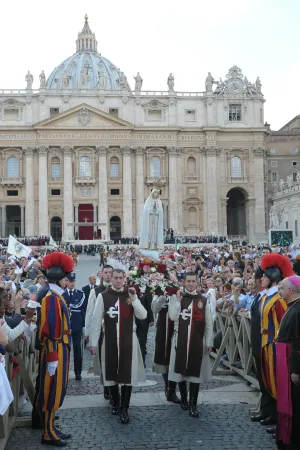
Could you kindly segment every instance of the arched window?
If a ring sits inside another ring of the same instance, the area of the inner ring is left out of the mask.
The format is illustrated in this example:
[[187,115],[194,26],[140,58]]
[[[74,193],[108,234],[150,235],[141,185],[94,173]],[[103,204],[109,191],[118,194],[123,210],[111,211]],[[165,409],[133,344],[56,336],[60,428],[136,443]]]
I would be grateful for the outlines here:
[[150,176],[153,177],[160,177],[161,173],[160,162],[160,158],[155,156],[151,158],[150,167]]
[[189,157],[187,160],[187,168],[188,176],[195,176],[196,174],[196,161],[194,157]]
[[188,222],[189,226],[196,226],[198,225],[197,212],[196,208],[194,207],[190,207],[188,211]]
[[19,162],[18,158],[14,157],[9,157],[7,161],[7,177],[10,178],[19,177]]
[[110,176],[113,177],[118,177],[119,175],[119,159],[116,157],[112,157],[110,160]]
[[82,156],[80,159],[80,176],[89,177],[91,177],[92,168],[91,163],[91,158],[88,156]]
[[232,178],[241,178],[242,176],[242,172],[241,159],[238,157],[234,156],[231,161],[231,174]]
[[60,178],[61,176],[60,159],[57,157],[53,157],[51,161],[51,178]]

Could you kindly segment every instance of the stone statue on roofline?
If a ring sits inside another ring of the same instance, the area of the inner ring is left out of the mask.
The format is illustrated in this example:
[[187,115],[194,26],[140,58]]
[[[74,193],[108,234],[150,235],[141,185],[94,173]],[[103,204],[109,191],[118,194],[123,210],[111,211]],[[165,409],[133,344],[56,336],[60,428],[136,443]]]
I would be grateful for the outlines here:
[[28,73],[26,75],[25,80],[27,83],[26,89],[28,90],[32,90],[33,80],[34,80],[33,76],[30,72],[29,70]]

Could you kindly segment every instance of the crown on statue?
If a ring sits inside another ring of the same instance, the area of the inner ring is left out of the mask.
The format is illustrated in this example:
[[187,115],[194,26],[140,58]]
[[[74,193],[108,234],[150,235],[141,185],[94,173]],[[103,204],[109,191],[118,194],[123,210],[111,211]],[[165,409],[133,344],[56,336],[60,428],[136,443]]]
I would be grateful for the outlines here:
[[157,189],[158,190],[162,189],[163,185],[164,186],[163,182],[159,179],[153,183],[153,189]]

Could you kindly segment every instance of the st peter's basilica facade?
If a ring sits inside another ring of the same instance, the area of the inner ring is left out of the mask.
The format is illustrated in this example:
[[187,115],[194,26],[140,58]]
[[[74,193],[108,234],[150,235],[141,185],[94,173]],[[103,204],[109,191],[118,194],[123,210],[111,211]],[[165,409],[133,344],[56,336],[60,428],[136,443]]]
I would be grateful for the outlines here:
[[0,126],[1,180],[0,199],[1,237],[13,234],[18,236],[51,235],[56,239],[71,239],[78,235],[79,239],[130,237],[139,235],[141,214],[144,202],[155,181],[160,180],[165,229],[173,229],[175,235],[194,235],[202,233],[220,233],[225,235],[246,237],[253,243],[265,238],[265,200],[264,173],[265,143],[268,130],[264,125],[264,101],[259,78],[251,84],[237,66],[232,66],[224,80],[215,81],[210,72],[205,79],[205,92],[176,92],[174,75],[167,76],[166,91],[143,91],[143,79],[137,72],[132,90],[124,73],[97,52],[97,40],[91,30],[86,15],[84,26],[76,42],[76,52],[56,67],[47,80],[43,70],[39,77],[39,89],[33,89],[33,76],[29,71],[26,77],[26,90],[0,90]]

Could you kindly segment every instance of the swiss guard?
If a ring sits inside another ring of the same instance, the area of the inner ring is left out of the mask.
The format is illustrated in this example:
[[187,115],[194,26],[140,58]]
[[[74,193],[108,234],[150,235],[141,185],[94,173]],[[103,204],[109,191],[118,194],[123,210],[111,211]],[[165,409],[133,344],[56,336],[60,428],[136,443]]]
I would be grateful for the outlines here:
[[85,296],[83,292],[79,290],[75,289],[75,285],[76,277],[75,273],[67,274],[67,286],[64,294],[63,295],[69,307],[70,316],[71,322],[72,339],[73,349],[74,365],[75,379],[79,381],[82,379],[81,374],[82,369],[83,351],[83,335],[85,323]]
[[38,393],[36,402],[37,409],[44,418],[44,428],[42,436],[42,444],[51,445],[58,447],[62,447],[67,445],[66,439],[69,439],[72,435],[64,433],[55,426],[54,419],[54,413],[60,408],[63,403],[67,388],[70,356],[71,338],[71,331],[69,315],[69,310],[63,295],[64,291],[59,283],[72,271],[74,267],[73,259],[63,253],[55,252],[44,257],[42,261],[43,272],[49,283],[49,290],[41,301],[41,308],[37,324],[38,332],[38,338],[40,346],[39,381]]

